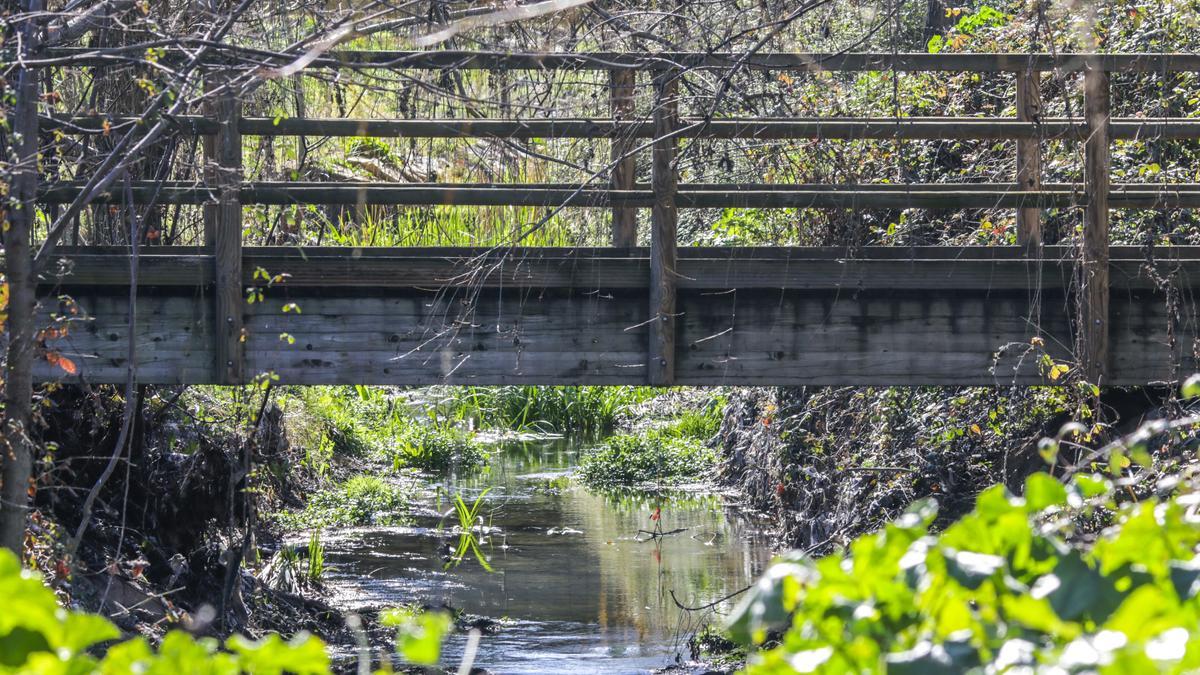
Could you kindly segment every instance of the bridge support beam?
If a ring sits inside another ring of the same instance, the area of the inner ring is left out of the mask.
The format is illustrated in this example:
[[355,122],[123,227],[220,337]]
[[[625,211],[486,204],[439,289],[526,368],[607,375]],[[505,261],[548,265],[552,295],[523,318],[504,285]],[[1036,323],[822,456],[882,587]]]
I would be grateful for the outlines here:
[[658,73],[655,78],[656,96],[654,114],[655,140],[653,147],[652,182],[655,199],[652,212],[650,301],[649,314],[649,343],[647,367],[648,381],[651,386],[669,386],[674,383],[675,373],[677,222],[678,213],[676,203],[678,180],[675,163],[676,140],[672,133],[678,128],[678,71],[666,70]]
[[1079,316],[1077,353],[1084,379],[1092,384],[1107,384],[1109,371],[1110,296],[1109,279],[1109,213],[1108,209],[1110,158],[1110,91],[1109,74],[1097,64],[1091,64],[1085,74],[1085,116],[1088,134],[1085,147],[1085,190],[1087,199],[1082,237],[1078,284]]
[[[1042,188],[1040,139],[1035,136],[1016,139],[1016,180],[1021,191],[1038,191]],[[1021,71],[1016,74],[1016,112],[1018,120],[1025,122],[1040,122],[1042,107],[1040,92],[1039,72],[1034,71]],[[1017,212],[1017,244],[1029,248],[1036,248],[1043,243],[1041,212],[1039,208],[1019,208]]]
[[[637,141],[634,134],[617,132],[611,139],[611,176],[610,185],[613,190],[634,190],[636,178],[636,159],[633,152]],[[636,77],[637,71],[633,69],[615,69],[610,71],[610,106],[613,119],[619,121],[631,120],[634,115]],[[612,209],[611,242],[613,246],[625,248],[637,246],[637,209],[629,206],[617,206]]]
[[210,248],[214,261],[214,313],[216,344],[215,354],[216,381],[222,384],[240,384],[246,381],[244,350],[244,328],[242,286],[242,212],[240,196],[242,177],[242,153],[239,126],[241,114],[241,100],[230,88],[233,84],[227,80],[218,80],[222,86],[210,105],[219,127],[212,141],[208,160],[218,195],[218,203],[205,209],[206,244]]

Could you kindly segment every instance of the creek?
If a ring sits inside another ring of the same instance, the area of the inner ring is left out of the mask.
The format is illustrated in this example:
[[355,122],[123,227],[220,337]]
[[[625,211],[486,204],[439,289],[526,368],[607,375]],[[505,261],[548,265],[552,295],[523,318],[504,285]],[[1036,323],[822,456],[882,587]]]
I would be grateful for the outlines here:
[[[408,527],[360,528],[325,535],[327,562],[333,566],[326,579],[337,605],[348,610],[387,607],[417,601],[440,604],[500,621],[499,631],[482,636],[474,665],[495,673],[645,673],[689,658],[686,640],[704,619],[721,620],[708,612],[684,612],[671,596],[686,606],[706,605],[749,585],[771,558],[766,536],[711,495],[683,492],[666,495],[607,494],[582,487],[568,479],[585,444],[565,438],[503,443],[488,469],[435,483],[424,497],[431,509]],[[461,494],[468,505],[483,494],[480,512],[487,530],[479,535],[480,549],[493,571],[488,571],[472,553],[447,567],[447,558],[459,541],[453,514],[443,522],[435,510],[447,510],[451,494]],[[453,672],[462,658],[467,636],[457,633],[446,642],[442,665]],[[654,539],[638,530],[653,530],[655,509],[660,509],[661,531],[681,531]],[[731,608],[734,599],[715,605],[718,614]]]

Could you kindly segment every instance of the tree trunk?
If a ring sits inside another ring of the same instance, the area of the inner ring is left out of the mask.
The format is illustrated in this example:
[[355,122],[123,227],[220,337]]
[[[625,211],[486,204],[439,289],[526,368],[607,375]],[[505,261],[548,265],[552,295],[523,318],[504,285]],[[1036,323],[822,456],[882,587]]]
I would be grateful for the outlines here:
[[[21,69],[18,79],[15,107],[11,125],[16,151],[12,166],[11,205],[8,215],[9,226],[4,236],[9,292],[7,358],[5,372],[5,406],[2,429],[4,442],[0,447],[0,460],[4,464],[0,473],[0,545],[21,555],[24,539],[33,464],[32,414],[35,296],[30,239],[33,221],[38,178],[37,170],[38,134],[37,106],[40,74],[37,69]],[[22,44],[27,56],[34,50],[37,33],[31,19],[22,28]],[[41,0],[27,0],[23,9],[30,14],[41,12]]]

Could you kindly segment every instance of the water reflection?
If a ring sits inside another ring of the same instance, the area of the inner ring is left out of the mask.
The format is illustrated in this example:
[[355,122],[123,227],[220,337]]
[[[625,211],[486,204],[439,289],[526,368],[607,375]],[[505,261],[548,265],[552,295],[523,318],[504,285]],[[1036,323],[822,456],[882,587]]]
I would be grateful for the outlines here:
[[[444,567],[459,540],[445,529],[438,530],[438,517],[420,518],[417,527],[356,530],[328,539],[329,561],[337,567],[329,582],[344,606],[377,607],[418,600],[447,604],[471,613],[510,620],[508,627],[483,639],[476,664],[498,673],[641,672],[671,663],[693,623],[676,605],[670,593],[685,605],[703,605],[751,583],[770,557],[764,541],[743,521],[724,512],[717,498],[682,494],[657,496],[598,494],[564,481],[578,456],[578,445],[562,439],[508,444],[487,471],[444,483],[441,506],[449,508],[445,495],[460,494],[468,504],[483,494],[483,521],[498,529],[478,539],[494,571],[490,573],[468,555],[458,566]],[[654,510],[661,509],[661,530],[683,530],[660,538],[637,537],[639,530],[654,530]],[[463,643],[459,636],[448,645],[447,664],[456,663]]]

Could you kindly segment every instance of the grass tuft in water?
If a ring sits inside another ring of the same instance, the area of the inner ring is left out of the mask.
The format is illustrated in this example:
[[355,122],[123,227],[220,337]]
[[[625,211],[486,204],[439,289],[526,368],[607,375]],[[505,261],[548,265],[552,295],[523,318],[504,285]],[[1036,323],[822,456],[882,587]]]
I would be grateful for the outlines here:
[[584,484],[595,487],[610,488],[614,487],[637,488],[673,485],[701,479],[718,461],[717,453],[696,439],[668,434],[660,430],[641,435],[614,436],[582,456],[578,476]]

